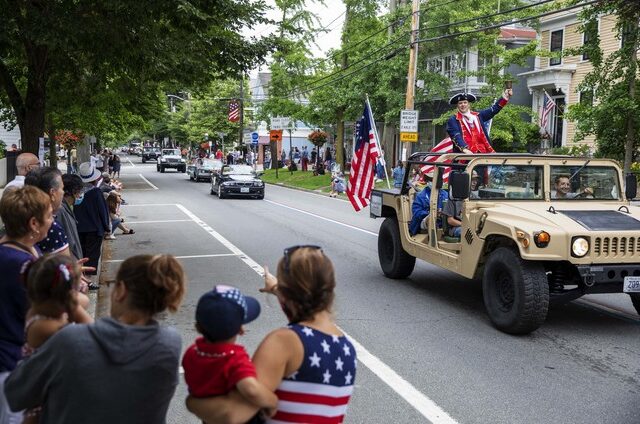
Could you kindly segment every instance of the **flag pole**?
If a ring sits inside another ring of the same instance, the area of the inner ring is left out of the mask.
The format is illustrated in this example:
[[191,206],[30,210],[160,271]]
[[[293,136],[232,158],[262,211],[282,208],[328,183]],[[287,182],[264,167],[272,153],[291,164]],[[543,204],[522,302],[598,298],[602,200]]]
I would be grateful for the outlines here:
[[[368,94],[365,94],[366,98],[366,101],[370,115],[371,120],[375,138],[376,139],[376,143],[381,152],[382,152],[382,146],[381,146],[379,137],[372,110],[369,100]],[[390,183],[386,166],[383,166],[387,183],[388,189],[390,189]],[[383,158],[383,163],[386,163],[382,154],[381,156],[379,156]]]

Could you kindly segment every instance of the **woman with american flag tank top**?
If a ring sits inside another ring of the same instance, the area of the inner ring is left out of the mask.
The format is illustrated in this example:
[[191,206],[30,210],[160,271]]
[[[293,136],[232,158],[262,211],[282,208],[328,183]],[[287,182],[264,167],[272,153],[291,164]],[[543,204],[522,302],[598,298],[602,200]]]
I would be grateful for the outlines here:
[[[277,394],[279,400],[276,412],[263,422],[275,424],[290,423],[342,423],[354,387],[356,371],[356,353],[352,344],[335,324],[331,309],[334,299],[335,277],[332,263],[319,246],[294,246],[286,249],[278,264],[277,279],[265,269],[265,286],[261,291],[273,294],[278,298],[282,309],[290,323],[287,327],[275,330],[266,336],[252,358],[260,381]],[[187,398],[187,408],[206,422],[217,423],[244,422],[261,422],[256,408],[245,400],[236,390],[227,395],[207,398]]]

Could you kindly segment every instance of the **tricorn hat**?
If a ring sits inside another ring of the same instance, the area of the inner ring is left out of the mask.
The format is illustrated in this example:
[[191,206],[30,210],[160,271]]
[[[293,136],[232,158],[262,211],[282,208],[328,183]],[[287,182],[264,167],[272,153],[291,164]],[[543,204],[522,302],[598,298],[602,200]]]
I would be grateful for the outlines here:
[[470,93],[459,93],[450,98],[452,99],[448,102],[452,105],[457,105],[458,101],[466,100],[470,102],[474,102],[477,100],[476,96]]

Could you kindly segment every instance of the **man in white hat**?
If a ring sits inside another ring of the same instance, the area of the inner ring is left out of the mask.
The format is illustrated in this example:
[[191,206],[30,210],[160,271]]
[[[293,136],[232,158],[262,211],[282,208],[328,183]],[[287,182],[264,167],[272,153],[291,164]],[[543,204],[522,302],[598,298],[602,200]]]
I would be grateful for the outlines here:
[[502,97],[489,108],[477,112],[471,111],[470,104],[476,101],[476,96],[470,93],[460,93],[455,95],[451,98],[449,104],[457,106],[457,113],[451,116],[447,122],[447,132],[453,143],[453,148],[454,152],[462,152],[467,154],[478,153],[490,153],[495,152],[490,143],[488,123],[508,102],[513,93],[511,88],[504,90]]
[[[82,203],[74,207],[74,214],[78,222],[77,228],[83,253],[89,259],[85,266],[97,268],[99,259],[101,254],[101,246],[105,234],[109,235],[111,231],[109,220],[109,215],[106,201],[99,187],[102,180],[101,172],[90,162],[85,162],[80,165],[78,169],[78,173],[85,185],[85,194]],[[97,282],[92,282],[90,289],[98,289]],[[95,275],[96,271],[87,274]]]
[[[420,232],[420,230],[427,230],[428,219],[430,212],[430,202],[433,174],[433,170],[424,175],[424,178],[427,183],[426,187],[417,194],[412,205],[412,219],[409,225],[409,230],[411,235],[414,235]],[[438,195],[438,199],[437,203],[438,211],[442,211],[443,205],[448,199],[448,191],[440,189]]]

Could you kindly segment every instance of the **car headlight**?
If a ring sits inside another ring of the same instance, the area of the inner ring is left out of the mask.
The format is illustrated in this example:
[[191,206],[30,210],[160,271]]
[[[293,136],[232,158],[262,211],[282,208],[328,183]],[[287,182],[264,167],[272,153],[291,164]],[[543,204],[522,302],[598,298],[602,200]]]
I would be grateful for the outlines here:
[[577,257],[584,257],[589,251],[589,242],[586,238],[582,237],[574,237],[572,241],[571,252],[572,250],[572,256]]
[[164,158],[160,158],[161,162],[166,162],[166,159]]
[[179,160],[183,163],[184,163],[187,161],[183,158],[182,158]]
[[253,184],[254,186],[259,187],[263,186],[263,182],[261,181],[255,181]]
[[229,186],[233,185],[233,182],[227,181],[225,182],[223,182],[222,185],[225,186]]

